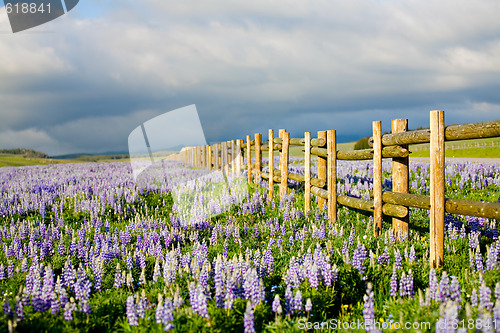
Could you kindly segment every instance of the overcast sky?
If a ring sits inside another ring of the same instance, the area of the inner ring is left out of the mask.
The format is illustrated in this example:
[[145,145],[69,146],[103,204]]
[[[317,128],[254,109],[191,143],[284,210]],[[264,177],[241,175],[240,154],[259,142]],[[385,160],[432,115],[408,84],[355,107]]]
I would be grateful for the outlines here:
[[500,119],[500,4],[499,0],[381,1],[357,0],[252,0],[112,1],[82,0],[73,10],[58,19],[26,31],[13,34],[4,7],[0,7],[0,148],[24,147],[37,149],[52,155],[81,152],[127,151],[127,136],[140,124],[165,112],[192,104],[196,105],[207,142],[241,138],[257,132],[267,134],[268,129],[286,128],[294,136],[300,136],[305,132],[336,128],[339,141],[351,141],[370,134],[373,120],[382,120],[383,130],[389,130],[391,118],[408,118],[410,127],[428,126],[430,110],[445,109],[446,124]]

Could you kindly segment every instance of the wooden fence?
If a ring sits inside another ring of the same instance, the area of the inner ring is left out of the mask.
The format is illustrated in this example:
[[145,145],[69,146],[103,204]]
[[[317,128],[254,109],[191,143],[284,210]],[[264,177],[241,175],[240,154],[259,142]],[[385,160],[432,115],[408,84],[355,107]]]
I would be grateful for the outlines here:
[[[430,266],[435,267],[442,265],[444,258],[444,240],[445,212],[455,214],[500,219],[500,203],[451,199],[445,198],[445,141],[500,137],[500,120],[469,124],[444,126],[444,111],[430,111],[430,129],[408,131],[408,119],[392,119],[392,133],[381,136],[381,121],[373,121],[373,135],[369,141],[371,149],[347,151],[337,151],[336,130],[321,131],[317,132],[317,138],[311,138],[311,132],[305,132],[304,138],[291,138],[286,130],[279,130],[279,137],[274,137],[273,130],[269,130],[268,139],[263,143],[261,134],[256,133],[253,140],[248,134],[245,142],[240,139],[207,146],[185,148],[175,157],[200,168],[223,170],[226,174],[231,173],[239,174],[244,166],[243,153],[246,153],[248,183],[259,183],[260,179],[267,179],[269,184],[269,198],[274,197],[274,183],[279,184],[280,197],[287,193],[289,179],[305,183],[305,211],[309,212],[311,205],[311,194],[317,195],[320,208],[328,208],[328,217],[332,224],[336,222],[338,204],[351,208],[372,212],[374,216],[374,236],[381,234],[383,215],[392,217],[392,226],[397,238],[401,238],[408,234],[409,218],[409,207],[413,207],[430,210]],[[373,160],[373,200],[366,200],[337,193],[337,160]],[[409,193],[409,155],[408,144],[430,143],[430,196]],[[292,173],[288,170],[290,145],[304,146],[304,175]],[[382,191],[382,158],[392,158],[392,191]],[[317,178],[311,178],[311,155],[317,156],[318,160]],[[262,172],[262,152],[268,152],[269,160],[269,173]],[[279,152],[279,167],[275,170],[273,157],[275,151]],[[252,151],[255,161],[252,165]]]

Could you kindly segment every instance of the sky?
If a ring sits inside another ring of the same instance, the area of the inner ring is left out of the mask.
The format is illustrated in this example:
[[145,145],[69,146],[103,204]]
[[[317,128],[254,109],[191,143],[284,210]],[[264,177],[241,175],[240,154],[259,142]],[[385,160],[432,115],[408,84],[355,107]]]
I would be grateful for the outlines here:
[[46,24],[13,34],[4,7],[0,7],[0,148],[33,148],[51,155],[127,151],[129,134],[143,123],[168,111],[195,104],[207,142],[212,143],[233,139],[245,138],[247,134],[262,133],[266,137],[268,129],[286,128],[293,137],[301,137],[305,131],[336,129],[338,142],[354,141],[371,133],[372,121],[381,120],[383,130],[390,131],[390,119],[407,117],[410,129],[429,125],[429,110],[445,110],[446,124],[500,120],[500,2],[496,0],[387,1],[383,0],[253,0],[191,0],[175,1],[153,0],[82,0],[72,11]]

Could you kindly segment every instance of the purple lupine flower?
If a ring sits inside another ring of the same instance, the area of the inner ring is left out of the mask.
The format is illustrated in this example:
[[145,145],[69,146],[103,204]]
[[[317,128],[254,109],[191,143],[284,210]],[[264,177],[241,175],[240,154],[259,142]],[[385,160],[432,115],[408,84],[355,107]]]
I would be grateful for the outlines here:
[[347,241],[344,241],[342,249],[342,256],[346,264],[349,264],[350,262],[350,256],[349,252],[348,245]]
[[373,285],[369,282],[367,285],[367,289],[366,293],[363,298],[364,302],[363,307],[363,317],[365,325],[365,329],[368,333],[374,330],[375,319],[374,304],[374,298]]
[[391,285],[390,294],[393,297],[397,297],[398,287],[398,279],[395,265],[393,268],[393,272],[391,276],[390,287]]
[[439,294],[437,298],[440,302],[446,302],[450,297],[449,277],[448,277],[446,272],[444,271],[443,271],[441,280],[439,284]]
[[12,260],[9,259],[8,262],[9,266],[8,264],[7,271],[7,276],[9,279],[13,276],[14,272],[14,264],[13,264]]
[[404,297],[406,294],[406,285],[407,279],[406,274],[403,270],[402,275],[400,281],[399,292],[400,290],[400,296]]
[[486,261],[486,270],[493,270],[497,268],[498,258],[497,247],[495,243],[493,243],[490,247],[490,254],[487,256]]
[[429,274],[429,298],[428,302],[430,302],[432,300],[436,300],[438,296],[437,293],[438,289],[438,285],[436,273],[434,269],[432,268],[431,267]]
[[0,264],[0,281],[4,280],[5,278],[5,269],[3,264]]
[[413,298],[414,296],[414,284],[412,270],[410,269],[406,277],[406,281],[405,288],[406,294],[409,298]]
[[145,313],[147,306],[147,299],[145,294],[145,290],[143,289],[140,298],[138,294],[136,296],[136,309],[138,317],[142,318],[143,320],[145,317]]
[[184,304],[184,300],[180,294],[179,286],[177,285],[176,291],[175,291],[174,295],[173,304],[173,308],[176,309],[180,307]]
[[124,281],[122,281],[122,276],[121,272],[120,263],[117,263],[114,280],[114,287],[118,288],[122,288],[121,287]]
[[161,276],[160,271],[160,266],[159,261],[160,260],[156,259],[155,266],[154,265],[154,270],[152,279],[154,282],[155,283],[157,282],[159,277]]
[[285,306],[286,312],[287,314],[292,313],[293,313],[293,302],[292,304],[293,298],[293,293],[291,289],[290,285],[287,285],[287,288],[285,292]]
[[127,269],[130,270],[133,268],[133,260],[130,254],[131,253],[127,253],[126,262]]
[[280,313],[281,315],[282,308],[281,310],[280,298],[278,294],[276,294],[272,304],[272,311],[279,315]]
[[466,237],[466,233],[465,224],[462,224],[462,226],[460,230],[460,236],[462,239]]
[[145,257],[143,252],[139,250],[136,250],[136,255],[135,253],[136,260],[136,264],[139,268],[144,269],[146,268],[146,262]]
[[22,321],[24,319],[23,302],[18,298],[20,297],[16,296],[15,313],[16,316],[18,321]]
[[225,259],[228,259],[228,248],[227,239],[225,239],[224,244],[223,255]]
[[353,245],[354,243],[355,232],[354,225],[352,225],[352,226],[349,238],[348,239],[348,245]]
[[471,304],[473,307],[477,307],[478,303],[478,299],[477,290],[474,288],[470,297]]
[[155,312],[156,323],[158,324],[162,324],[163,321],[162,320],[164,307],[163,304],[163,296],[162,294],[158,294],[158,303]]
[[224,303],[224,286],[222,260],[220,256],[218,256],[215,263],[214,282],[216,303],[217,307],[223,307]]
[[[445,306],[445,307],[441,309],[441,315],[436,324],[436,332],[443,333],[456,332],[456,326],[454,326],[458,321],[458,305],[452,301],[448,301]],[[460,329],[457,331],[461,332]]]
[[395,266],[397,270],[401,269],[402,259],[399,249],[396,248],[394,251],[394,256]]
[[500,282],[497,282],[495,288],[495,298],[497,301],[500,300]]
[[364,244],[359,244],[357,248],[354,251],[353,255],[352,264],[358,271],[360,275],[363,275],[365,270],[364,263],[366,259],[367,255]]
[[213,228],[212,231],[210,242],[210,245],[215,245],[217,242],[217,237],[218,235],[217,228]]
[[76,310],[76,305],[74,300],[72,296],[69,303],[68,301],[65,306],[64,317],[65,320],[68,321],[72,321],[73,319],[72,312]]
[[318,284],[319,284],[318,277],[318,270],[316,264],[313,264],[311,267],[310,271],[309,269],[309,274],[308,279],[311,287],[317,290]]
[[247,304],[246,310],[244,314],[244,332],[247,333],[255,333],[254,322],[254,312],[253,307],[250,301],[248,301]]
[[134,326],[138,325],[138,318],[136,309],[134,301],[134,297],[135,296],[131,295],[127,297],[126,308],[126,312],[128,320],[129,325]]
[[293,299],[293,310],[298,312],[302,310],[303,302],[303,300],[302,295],[300,290],[297,290]]
[[494,305],[492,301],[491,300],[491,292],[490,288],[483,283],[479,289],[479,297],[480,305],[484,308],[489,311],[491,311]]
[[415,250],[413,244],[410,249],[409,260],[409,262],[410,264],[415,262],[416,258],[416,255]]
[[7,318],[12,319],[14,314],[11,307],[9,299],[7,298],[4,302],[3,307],[3,311]]
[[482,272],[484,272],[484,268],[482,258],[481,252],[479,244],[477,244],[476,249],[476,254],[475,259],[476,267],[477,271]]
[[390,259],[388,251],[388,247],[386,246],[383,253],[378,257],[377,262],[378,264],[383,265],[387,265],[389,263]]
[[165,326],[164,330],[167,331],[174,328],[175,327],[173,323],[174,319],[173,313],[174,307],[171,298],[167,298],[166,297],[164,307],[163,305],[162,321]]
[[312,309],[312,303],[310,298],[309,297],[306,301],[305,307],[305,311],[308,312],[310,312]]
[[194,312],[205,318],[209,318],[207,306],[207,298],[203,291],[203,287],[199,284],[196,286],[192,281],[189,286],[189,290],[191,307]]
[[452,279],[449,290],[451,300],[458,304],[458,308],[460,309],[460,303],[462,302],[461,293],[461,288],[460,283],[457,276],[451,276]]

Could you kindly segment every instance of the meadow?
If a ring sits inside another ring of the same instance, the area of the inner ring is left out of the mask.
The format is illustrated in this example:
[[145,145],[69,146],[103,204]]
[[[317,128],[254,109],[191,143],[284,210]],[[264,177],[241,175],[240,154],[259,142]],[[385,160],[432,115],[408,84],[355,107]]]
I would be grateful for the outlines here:
[[[1,300],[0,331],[35,332],[77,332],[81,331],[156,332],[171,330],[177,332],[297,332],[309,329],[328,331],[397,331],[403,328],[409,332],[500,332],[500,246],[497,221],[447,214],[444,266],[434,270],[429,267],[429,218],[426,210],[411,209],[410,233],[405,240],[395,240],[390,219],[384,219],[383,236],[374,238],[371,214],[339,207],[337,224],[331,225],[315,200],[311,212],[304,212],[303,193],[299,183],[290,180],[288,194],[283,198],[268,198],[266,181],[246,187],[246,176],[224,178],[169,160],[154,172],[145,173],[138,181],[134,181],[129,163],[84,163],[0,168],[0,286]],[[500,164],[460,163],[446,164],[446,197],[500,202]],[[338,161],[338,193],[367,198],[372,187],[371,162]],[[412,193],[429,194],[429,163],[410,162]],[[384,161],[385,189],[391,189],[390,162]],[[291,158],[290,171],[303,174],[303,167],[297,158]]]

